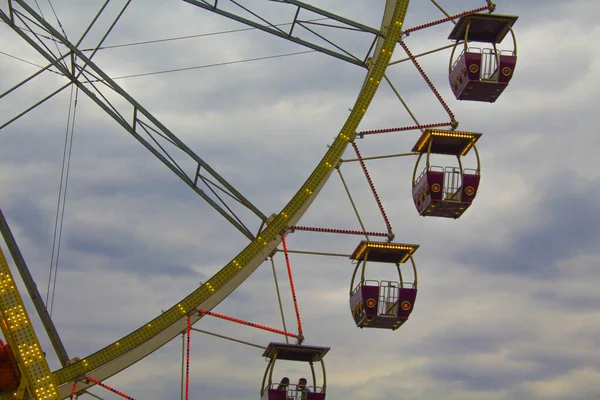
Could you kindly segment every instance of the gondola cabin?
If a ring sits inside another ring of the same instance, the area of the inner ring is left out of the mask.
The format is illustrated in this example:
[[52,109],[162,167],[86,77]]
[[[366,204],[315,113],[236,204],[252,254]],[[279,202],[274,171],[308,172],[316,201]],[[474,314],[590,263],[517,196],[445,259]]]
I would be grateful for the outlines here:
[[19,386],[21,379],[21,375],[11,352],[9,345],[4,343],[0,339],[0,392],[10,392],[16,390]]
[[[271,342],[262,354],[268,361],[261,387],[261,400],[287,400],[291,399],[314,400],[325,400],[326,396],[326,376],[323,358],[330,349],[329,347],[323,347],[293,344],[277,343]],[[288,383],[283,385],[278,378],[274,383],[273,378],[274,365],[278,361],[294,361],[309,364],[312,378],[312,385],[303,386],[299,384]],[[323,386],[317,386],[314,365],[315,362],[319,362],[322,368]]]
[[[419,153],[413,174],[412,195],[415,206],[420,215],[425,216],[452,218],[457,219],[468,209],[476,196],[480,181],[480,168],[479,157],[475,143],[482,134],[477,133],[441,130],[435,129],[426,129],[411,151]],[[430,160],[432,154],[455,156],[458,162],[455,166],[439,166],[431,165]],[[476,156],[477,164],[475,169],[463,168],[461,157],[467,155],[472,148]],[[426,165],[417,177],[418,168],[423,155],[426,155]]]
[[[517,50],[516,41],[512,27],[519,16],[487,14],[478,13],[461,17],[450,34],[449,39],[454,40],[455,44],[450,60],[449,79],[452,90],[457,99],[494,103],[507,86],[513,75],[517,60]],[[513,50],[499,50],[496,45],[501,42],[510,31],[513,41]],[[469,42],[481,42],[491,44],[493,47],[483,48],[469,47]],[[461,40],[464,44],[464,49],[455,61],[454,59],[456,48]]]
[[[362,241],[353,253],[350,258],[357,261],[351,282],[350,291],[350,309],[356,325],[361,328],[397,329],[407,321],[413,309],[417,293],[417,278],[416,267],[412,255],[419,246],[417,245],[380,242]],[[365,269],[367,262],[395,264],[399,277],[399,281],[382,281],[366,280],[365,275]],[[400,265],[410,260],[412,267],[414,280],[410,282],[404,281]],[[361,269],[361,280],[355,287],[354,282],[359,269]]]

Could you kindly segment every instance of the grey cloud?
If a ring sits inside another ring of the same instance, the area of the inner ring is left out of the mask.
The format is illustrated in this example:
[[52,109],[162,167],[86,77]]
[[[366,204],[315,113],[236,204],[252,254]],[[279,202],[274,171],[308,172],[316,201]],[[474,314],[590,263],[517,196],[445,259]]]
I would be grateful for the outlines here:
[[[597,247],[598,240],[596,228],[600,222],[598,209],[592,200],[594,196],[589,189],[577,189],[565,176],[562,193],[555,193],[555,185],[549,185],[542,193],[547,193],[548,201],[543,204],[543,212],[532,214],[529,220],[537,224],[528,226],[518,233],[514,233],[513,240],[500,250],[492,250],[487,246],[483,245],[459,256],[461,261],[478,269],[483,269],[502,274],[506,273],[540,277],[545,278],[563,276],[560,266],[562,261],[582,251],[589,251]],[[551,198],[549,195],[550,191],[554,192]]]
[[438,362],[426,371],[433,379],[451,383],[456,382],[461,383],[467,391],[473,390],[494,391],[502,390],[523,378],[523,371],[517,369],[513,367],[505,368],[500,368],[493,366],[469,365],[469,360],[461,360],[462,362],[447,360],[442,362]]
[[[48,215],[39,206],[37,202],[27,196],[19,199],[7,207],[2,208],[3,213],[9,225],[14,236],[35,243],[43,243],[48,241],[48,237],[49,231],[39,222],[47,219]],[[26,230],[19,229],[23,226],[27,226]]]
[[[106,267],[121,269],[120,265],[127,265],[126,270],[132,273],[135,266],[140,275],[152,274],[189,275],[193,272],[186,264],[171,261],[169,256],[159,251],[154,251],[138,244],[136,245],[129,235],[116,232],[101,232],[91,235],[85,231],[78,232],[74,229],[71,237],[64,237],[64,246],[66,251],[80,252],[90,256],[103,256],[108,253],[111,261]],[[66,261],[62,268],[69,268],[86,269],[86,262],[80,262],[74,263]],[[131,250],[132,248],[138,249],[134,254]]]
[[547,288],[543,289],[538,289],[534,291],[534,295],[540,303],[545,305],[547,307],[555,309],[560,313],[567,313],[571,310],[577,310],[580,312],[592,312],[598,310],[598,303],[600,300],[600,295],[589,294],[583,293],[579,293],[575,290],[571,290],[570,293],[557,293],[556,289]]

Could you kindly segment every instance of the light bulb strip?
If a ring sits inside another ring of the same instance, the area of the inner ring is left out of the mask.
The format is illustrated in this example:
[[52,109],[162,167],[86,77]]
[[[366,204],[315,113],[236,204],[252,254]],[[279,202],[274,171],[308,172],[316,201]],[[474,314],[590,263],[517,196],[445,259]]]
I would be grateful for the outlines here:
[[4,254],[0,248],[0,312],[3,317],[0,326],[5,339],[21,372],[29,397],[35,400],[61,400],[48,364],[21,297],[19,293]]
[[356,143],[352,141],[352,145],[354,149],[358,159],[361,166],[374,196],[377,204],[381,212],[387,228],[389,237],[393,234],[392,226],[385,211],[382,203],[375,188],[372,180]]
[[405,34],[407,34],[415,31],[433,26],[466,16],[483,11],[489,10],[492,11],[495,6],[491,3],[485,6],[458,14],[454,15],[448,17],[410,28],[404,31]]
[[419,130],[439,127],[452,126],[453,122],[440,122],[442,123],[437,123],[407,126],[394,128],[387,128],[381,129],[369,130],[358,132],[358,136],[367,135],[385,133],[405,131],[415,130]]
[[285,236],[281,236],[282,240],[282,245],[284,250],[284,254],[289,278],[293,301],[294,306],[297,319],[298,327],[298,337],[300,343],[303,339],[303,334],[301,321],[295,289],[291,268],[291,264],[289,258]]
[[106,389],[122,397],[129,400],[135,400],[134,398],[129,396],[124,393],[113,388],[95,379],[90,377],[85,377],[86,380]]
[[189,386],[190,366],[190,362],[191,340],[191,319],[189,316],[187,319],[187,337],[186,370],[185,396],[186,400],[189,400]]
[[407,54],[411,59],[413,63],[424,79],[428,85],[440,102],[444,109],[445,109],[454,125],[457,125],[457,123],[454,115],[447,104],[444,100],[418,62],[412,53],[408,48],[404,41],[400,40],[399,43],[403,48]]
[[316,232],[331,233],[347,234],[358,235],[363,235],[379,237],[387,237],[389,233],[379,232],[366,232],[355,230],[349,230],[329,228],[308,227],[302,226],[294,226],[289,229],[293,230],[310,231]]

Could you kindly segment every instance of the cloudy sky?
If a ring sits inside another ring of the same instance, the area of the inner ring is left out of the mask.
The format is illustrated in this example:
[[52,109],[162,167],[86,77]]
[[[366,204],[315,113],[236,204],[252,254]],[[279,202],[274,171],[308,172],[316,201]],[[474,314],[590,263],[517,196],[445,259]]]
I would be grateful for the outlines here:
[[[448,50],[419,61],[455,114],[462,130],[484,133],[478,144],[482,162],[482,185],[473,206],[458,220],[420,217],[412,204],[410,184],[415,158],[396,158],[366,163],[399,242],[421,244],[414,257],[419,271],[419,296],[409,322],[395,332],[355,328],[347,300],[353,265],[347,258],[292,254],[290,258],[306,343],[332,347],[326,358],[329,397],[336,399],[597,399],[600,392],[600,233],[600,175],[596,155],[600,140],[593,129],[598,107],[600,29],[595,18],[600,6],[591,0],[573,2],[498,0],[498,13],[520,15],[516,26],[519,60],[513,81],[495,104],[455,101],[447,81]],[[70,357],[83,357],[112,343],[167,309],[212,276],[247,244],[247,240],[84,94],[78,93],[64,223],[52,316]],[[267,215],[278,213],[310,174],[345,121],[361,87],[365,71],[357,66],[314,52],[258,61],[123,78],[127,76],[295,53],[308,49],[258,31],[244,31],[165,42],[103,49],[94,58],[96,63],[132,96]],[[69,88],[0,132],[0,202],[42,295],[46,297],[70,96]],[[257,399],[265,364],[262,350],[195,332],[192,336],[190,394],[193,399]],[[236,30],[245,27],[181,1],[133,1],[106,41],[105,46]],[[181,370],[180,338],[106,382],[137,399],[179,399]],[[271,265],[268,261],[214,311],[270,326],[282,328]],[[4,23],[0,27],[0,93],[37,71],[46,61]],[[407,62],[390,67],[388,75],[422,124],[447,121],[447,115],[414,67]],[[360,230],[339,177],[334,174],[299,225]],[[49,72],[0,100],[0,125],[66,83],[65,78]],[[359,130],[413,125],[412,121],[387,84],[382,84]],[[341,169],[368,230],[385,232],[385,225],[358,163],[345,163]],[[287,236],[289,249],[351,254],[362,237],[298,232]],[[52,4],[68,37],[75,42],[103,3],[55,0]],[[372,27],[379,27],[384,1],[315,0],[310,3]],[[408,152],[420,134],[413,131],[370,136],[357,141],[363,157]],[[195,327],[264,346],[283,337],[206,317]],[[451,23],[414,33],[405,41],[414,54],[447,45]],[[297,330],[284,258],[279,253],[274,260],[289,331]],[[429,1],[412,1],[405,24],[406,28],[444,16]],[[80,48],[93,48],[125,2],[113,1]],[[290,8],[266,2],[248,1],[276,22],[289,22]],[[369,39],[350,32],[335,37],[358,54],[368,49]],[[311,374],[304,365],[279,363],[276,374],[294,379]],[[60,366],[28,300],[29,310],[53,370]],[[479,0],[444,1],[440,3],[452,14],[482,6]],[[374,279],[395,279],[394,269],[383,265],[369,271]],[[132,109],[102,88],[127,119]],[[38,2],[49,23],[58,25],[46,0]],[[244,221],[255,232],[259,221],[241,211]],[[108,400],[118,397],[96,387],[92,392]],[[465,166],[474,166],[473,155],[465,158]],[[406,57],[398,46],[393,59]]]

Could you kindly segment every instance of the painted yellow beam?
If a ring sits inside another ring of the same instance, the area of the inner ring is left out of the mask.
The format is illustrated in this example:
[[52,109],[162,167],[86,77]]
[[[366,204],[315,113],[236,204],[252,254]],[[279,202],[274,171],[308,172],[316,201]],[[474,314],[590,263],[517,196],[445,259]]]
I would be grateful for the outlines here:
[[[48,364],[25,308],[24,304],[15,283],[4,254],[0,248],[0,314],[1,320],[0,327],[7,342],[11,348],[29,392],[30,398],[37,400],[58,400],[60,397]],[[9,393],[9,397],[1,398],[13,398]]]

